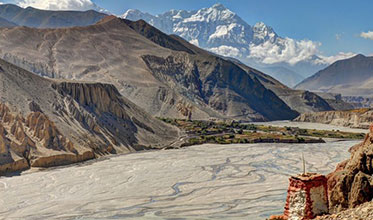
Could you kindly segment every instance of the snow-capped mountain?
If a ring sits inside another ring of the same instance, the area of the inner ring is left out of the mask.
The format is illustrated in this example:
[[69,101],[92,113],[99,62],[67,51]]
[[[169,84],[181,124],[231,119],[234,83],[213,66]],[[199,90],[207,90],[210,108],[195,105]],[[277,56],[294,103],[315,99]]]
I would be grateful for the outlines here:
[[[221,4],[216,4],[211,7],[193,11],[179,10],[172,10],[163,14],[153,15],[132,9],[129,10],[121,17],[130,20],[137,20],[142,19],[166,33],[179,35],[190,42],[198,46],[223,56],[236,58],[247,64],[259,69],[264,69],[270,67],[284,67],[305,77],[310,75],[327,66],[329,62],[317,55],[318,51],[319,43],[308,40],[297,40],[286,37],[281,37],[277,35],[273,28],[261,22],[252,26],[248,24],[236,14]],[[299,76],[295,79],[288,80],[293,82],[299,80]],[[290,85],[286,80],[282,80],[283,83]],[[293,75],[289,74],[290,79]]]
[[205,8],[197,11],[173,10],[160,15],[154,16],[147,13],[143,13],[138,10],[129,10],[121,17],[131,20],[137,20],[142,19],[166,33],[171,34],[176,34],[191,42],[196,45],[206,48],[211,48],[218,47],[222,45],[236,47],[246,47],[253,39],[253,32],[252,27],[243,21],[239,16],[227,9],[220,3],[209,8]]

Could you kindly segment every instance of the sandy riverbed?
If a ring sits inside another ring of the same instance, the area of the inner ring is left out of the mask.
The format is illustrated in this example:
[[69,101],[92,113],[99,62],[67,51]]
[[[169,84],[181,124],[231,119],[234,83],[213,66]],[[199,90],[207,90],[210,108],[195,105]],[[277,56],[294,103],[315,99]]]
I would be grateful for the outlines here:
[[114,157],[97,162],[25,174],[8,178],[0,178],[0,219],[101,219],[144,218],[153,219],[182,218],[263,219],[271,214],[282,213],[285,198],[289,175],[300,172],[301,165],[300,156],[303,151],[307,160],[308,171],[327,173],[332,171],[337,163],[349,157],[348,148],[357,142],[350,141],[319,144],[291,144],[202,145],[176,150],[144,152]]

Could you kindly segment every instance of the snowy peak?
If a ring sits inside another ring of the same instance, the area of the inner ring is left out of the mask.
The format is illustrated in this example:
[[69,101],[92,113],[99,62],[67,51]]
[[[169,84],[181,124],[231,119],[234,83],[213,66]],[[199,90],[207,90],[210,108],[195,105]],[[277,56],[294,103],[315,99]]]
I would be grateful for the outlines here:
[[128,10],[120,17],[135,21],[142,19],[148,21],[154,20],[156,17],[148,13],[144,13],[136,9],[130,9]]
[[236,14],[231,11],[221,4],[216,4],[209,8],[201,8],[203,9],[193,11],[177,10],[174,9],[162,14],[156,16],[157,18],[162,19],[166,18],[175,20],[182,20],[183,23],[194,22],[210,22],[229,21],[231,22],[240,19]]
[[259,44],[269,41],[273,43],[275,42],[278,36],[275,32],[272,27],[266,25],[262,22],[258,22],[253,26],[254,38],[254,44]]
[[219,3],[215,4],[211,7],[211,8],[222,11],[222,10],[226,10],[227,9],[223,4]]
[[216,4],[211,7],[193,11],[177,10],[171,10],[165,13],[154,16],[134,10],[129,10],[121,17],[131,20],[136,20],[143,19],[152,25],[169,34],[175,34],[180,36],[192,43],[203,48],[210,50],[216,49],[222,46],[225,47],[230,47],[236,50],[237,46],[241,48],[250,43],[253,38],[253,34],[252,27],[246,23],[236,14],[221,4]]
[[235,13],[221,4],[216,4],[210,7],[192,11],[178,10],[171,10],[165,13],[154,16],[146,13],[142,13],[136,10],[132,11],[128,11],[121,17],[131,20],[137,20],[142,19],[164,32],[170,34],[176,34],[193,44],[220,55],[231,57],[238,59],[245,63],[263,65],[283,65],[284,67],[291,68],[297,64],[302,66],[294,72],[301,72],[306,76],[323,67],[325,61],[323,57],[316,60],[312,58],[319,53],[318,48],[320,44],[309,40],[299,40],[278,36],[272,27],[260,22],[252,26],[247,23]]
[[141,16],[145,14],[146,13],[143,13],[140,11],[136,9],[130,9],[126,11],[122,16],[123,17],[137,16]]
[[238,16],[234,13],[221,4],[217,4],[209,8],[205,8],[198,11],[197,12],[195,15],[199,16],[204,19],[200,20],[202,21],[212,22],[223,21],[233,21],[237,22],[238,18]]

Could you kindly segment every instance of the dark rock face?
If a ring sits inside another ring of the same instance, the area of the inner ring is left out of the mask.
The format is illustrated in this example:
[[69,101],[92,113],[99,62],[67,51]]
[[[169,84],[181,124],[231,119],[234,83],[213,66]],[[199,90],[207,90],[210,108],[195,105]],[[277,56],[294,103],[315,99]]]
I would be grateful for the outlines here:
[[332,109],[332,107],[323,99],[319,96],[314,93],[313,93],[306,91],[301,96],[303,100],[306,100],[306,104],[313,107],[317,109]]
[[363,143],[357,145],[350,149],[351,153],[351,159],[340,164],[334,172],[328,175],[328,180],[330,212],[335,213],[348,208],[353,208],[361,204],[373,200],[373,176],[372,178],[373,170],[373,126],[372,126]]
[[231,115],[234,117],[239,117],[244,120],[258,120],[256,113],[260,113],[265,119],[272,120],[276,120],[287,119],[296,117],[298,113],[292,110],[278,97],[270,90],[266,89],[257,78],[252,78],[243,70],[238,66],[228,61],[218,58],[209,61],[196,59],[190,59],[179,56],[170,56],[166,58],[151,56],[142,56],[145,62],[156,78],[174,88],[179,89],[181,93],[192,99],[197,99],[217,111],[227,115],[234,109],[237,115]]
[[188,48],[178,41],[157,29],[152,26],[148,24],[143,20],[135,21],[133,22],[128,20],[124,20],[125,23],[134,30],[138,33],[157,44],[163,47],[171,49],[177,51],[182,51],[186,52],[190,54],[195,54],[192,50]]

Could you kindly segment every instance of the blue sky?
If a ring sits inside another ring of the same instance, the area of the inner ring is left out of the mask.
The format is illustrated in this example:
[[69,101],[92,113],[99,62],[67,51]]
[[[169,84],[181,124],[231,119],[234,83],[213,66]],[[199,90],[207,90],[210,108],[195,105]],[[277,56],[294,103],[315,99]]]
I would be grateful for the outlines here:
[[209,7],[214,4],[220,2],[237,14],[247,22],[251,24],[261,21],[273,27],[280,36],[286,36],[297,39],[308,39],[322,43],[320,49],[326,55],[331,55],[341,52],[350,52],[367,54],[373,54],[373,40],[365,39],[359,36],[362,31],[366,32],[373,29],[373,1],[369,0],[303,0],[222,0],[218,1],[212,0],[190,0],[186,1],[170,0],[93,0],[96,4],[111,11],[116,14],[121,14],[127,9],[133,8],[153,14],[161,13],[171,9],[179,9],[192,10],[204,7]]
[[216,3],[221,3],[236,13],[248,23],[253,25],[257,22],[261,21],[270,26],[282,37],[288,37],[300,40],[307,39],[322,43],[320,49],[324,55],[330,56],[342,52],[362,53],[366,55],[373,55],[373,32],[367,35],[370,39],[365,39],[359,36],[363,32],[373,31],[373,1],[369,0],[259,0],[154,0],[0,0],[0,2],[8,2],[15,3],[24,2],[24,6],[29,5],[36,4],[44,6],[53,2],[62,5],[63,3],[73,5],[77,2],[91,3],[92,1],[97,5],[117,15],[123,14],[128,9],[136,9],[153,14],[158,14],[173,9],[193,10],[211,6]]

